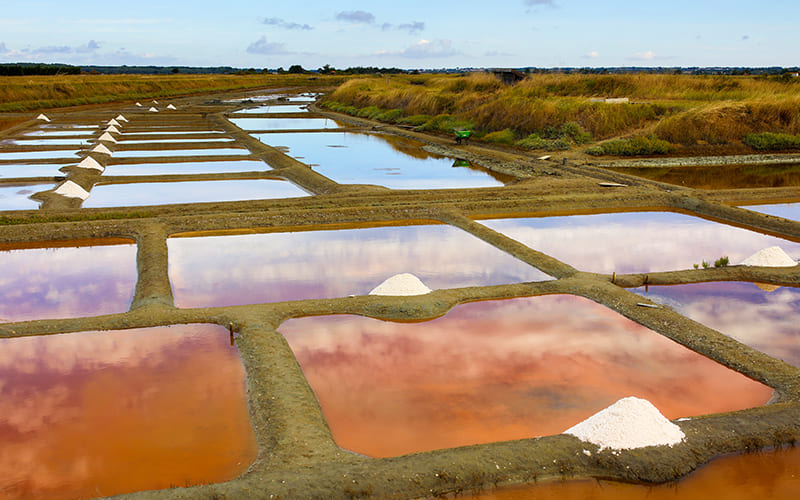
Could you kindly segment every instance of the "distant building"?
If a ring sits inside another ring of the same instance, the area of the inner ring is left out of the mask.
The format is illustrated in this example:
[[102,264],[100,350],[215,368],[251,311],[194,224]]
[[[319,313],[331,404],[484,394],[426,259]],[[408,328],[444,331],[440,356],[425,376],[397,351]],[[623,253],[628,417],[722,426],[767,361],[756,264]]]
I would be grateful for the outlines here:
[[491,73],[505,84],[512,85],[517,83],[522,80],[526,79],[526,74],[520,71],[513,69],[496,68],[491,70]]

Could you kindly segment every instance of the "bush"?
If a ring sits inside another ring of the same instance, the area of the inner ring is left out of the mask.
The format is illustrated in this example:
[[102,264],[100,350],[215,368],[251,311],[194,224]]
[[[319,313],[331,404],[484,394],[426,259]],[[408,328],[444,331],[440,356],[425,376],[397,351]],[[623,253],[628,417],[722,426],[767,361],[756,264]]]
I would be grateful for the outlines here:
[[423,125],[432,119],[432,117],[428,115],[413,115],[411,116],[405,117],[399,120],[398,123],[405,124],[415,126],[419,126]]
[[566,150],[570,148],[569,142],[565,138],[553,139],[546,139],[542,138],[537,134],[531,134],[530,136],[517,142],[517,145],[528,149],[537,150],[546,150],[551,151],[562,150]]
[[402,110],[398,109],[393,109],[391,110],[385,111],[377,115],[376,118],[377,120],[385,122],[393,122],[397,120],[402,114]]
[[494,132],[486,134],[483,138],[484,141],[501,144],[513,144],[515,140],[515,135],[513,131],[509,129],[505,129],[503,130]]
[[724,267],[729,265],[729,258],[728,256],[724,256],[717,259],[714,263],[714,267]]
[[743,142],[749,146],[759,150],[775,150],[800,148],[800,135],[794,135],[786,134],[765,132],[756,134],[748,134],[745,138]]
[[594,155],[600,155],[604,154],[609,155],[626,156],[664,154],[672,152],[676,147],[668,142],[657,138],[654,136],[641,136],[628,139],[623,139],[613,140],[600,145],[591,147],[586,150],[587,154]]

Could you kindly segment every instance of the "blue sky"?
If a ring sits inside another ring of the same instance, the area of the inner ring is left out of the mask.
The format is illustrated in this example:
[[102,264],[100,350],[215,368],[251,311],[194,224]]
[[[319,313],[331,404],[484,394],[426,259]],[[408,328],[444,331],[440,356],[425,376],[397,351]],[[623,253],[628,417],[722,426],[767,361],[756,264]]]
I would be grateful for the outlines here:
[[173,2],[162,0],[133,0],[126,2],[91,0],[5,0],[0,25],[0,62],[54,62],[107,65],[173,65],[275,68],[299,64],[310,70],[329,64],[335,67],[364,66],[396,66],[402,68],[560,66],[800,66],[796,49],[800,46],[800,3],[795,0],[693,1],[500,0],[493,2],[466,0],[408,0],[388,2],[313,0],[279,2],[242,0],[201,0]]

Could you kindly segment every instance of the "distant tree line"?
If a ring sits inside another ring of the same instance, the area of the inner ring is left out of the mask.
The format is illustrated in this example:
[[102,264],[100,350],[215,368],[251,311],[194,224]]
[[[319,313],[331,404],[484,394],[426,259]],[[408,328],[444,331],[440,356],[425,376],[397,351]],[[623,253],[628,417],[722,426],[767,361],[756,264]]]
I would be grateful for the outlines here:
[[76,74],[80,74],[81,67],[61,64],[27,63],[4,63],[0,65],[0,76],[18,76],[41,75]]

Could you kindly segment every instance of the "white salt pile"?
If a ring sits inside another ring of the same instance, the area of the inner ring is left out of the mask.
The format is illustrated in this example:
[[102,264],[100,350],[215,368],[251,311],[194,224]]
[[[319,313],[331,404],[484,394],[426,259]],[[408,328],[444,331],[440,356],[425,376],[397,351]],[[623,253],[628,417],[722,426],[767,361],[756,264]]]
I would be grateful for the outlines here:
[[668,420],[647,400],[632,397],[628,397],[620,400],[564,432],[575,436],[582,440],[598,445],[601,450],[605,448],[620,449],[630,449],[663,445],[672,446],[681,442],[686,437],[679,427]]
[[128,120],[121,114],[119,114],[116,118],[115,116],[115,120],[122,122],[128,122]]
[[762,249],[741,262],[742,265],[749,266],[780,267],[791,267],[798,264],[790,257],[778,246],[774,246],[768,248]]
[[102,172],[106,169],[95,160],[91,157],[87,156],[77,165],[78,168],[93,169]]
[[178,109],[172,104],[169,104],[167,107],[167,109],[174,110]]
[[38,120],[42,120],[46,122],[50,122],[51,121],[46,115],[42,114],[39,114],[36,119]]
[[142,104],[140,102],[136,102],[135,105],[138,107],[142,107]]
[[107,125],[111,125],[116,127],[121,125],[117,120],[112,118],[107,123]]
[[114,125],[110,125],[103,131],[111,133],[121,134],[121,133]]
[[431,289],[424,285],[421,280],[414,275],[409,273],[403,273],[392,276],[368,293],[369,295],[400,296],[422,295],[431,292]]
[[98,139],[98,141],[106,141],[114,143],[117,143],[117,140],[107,132],[104,132]]
[[98,144],[98,145],[94,147],[91,151],[91,152],[109,155],[109,157],[113,153],[106,147],[102,144]]
[[66,181],[56,188],[53,192],[62,196],[70,198],[80,198],[81,200],[85,200],[89,197],[89,193],[76,183],[72,181]]
[[154,107],[150,107],[148,111],[151,112],[159,112],[157,111],[159,110]]

